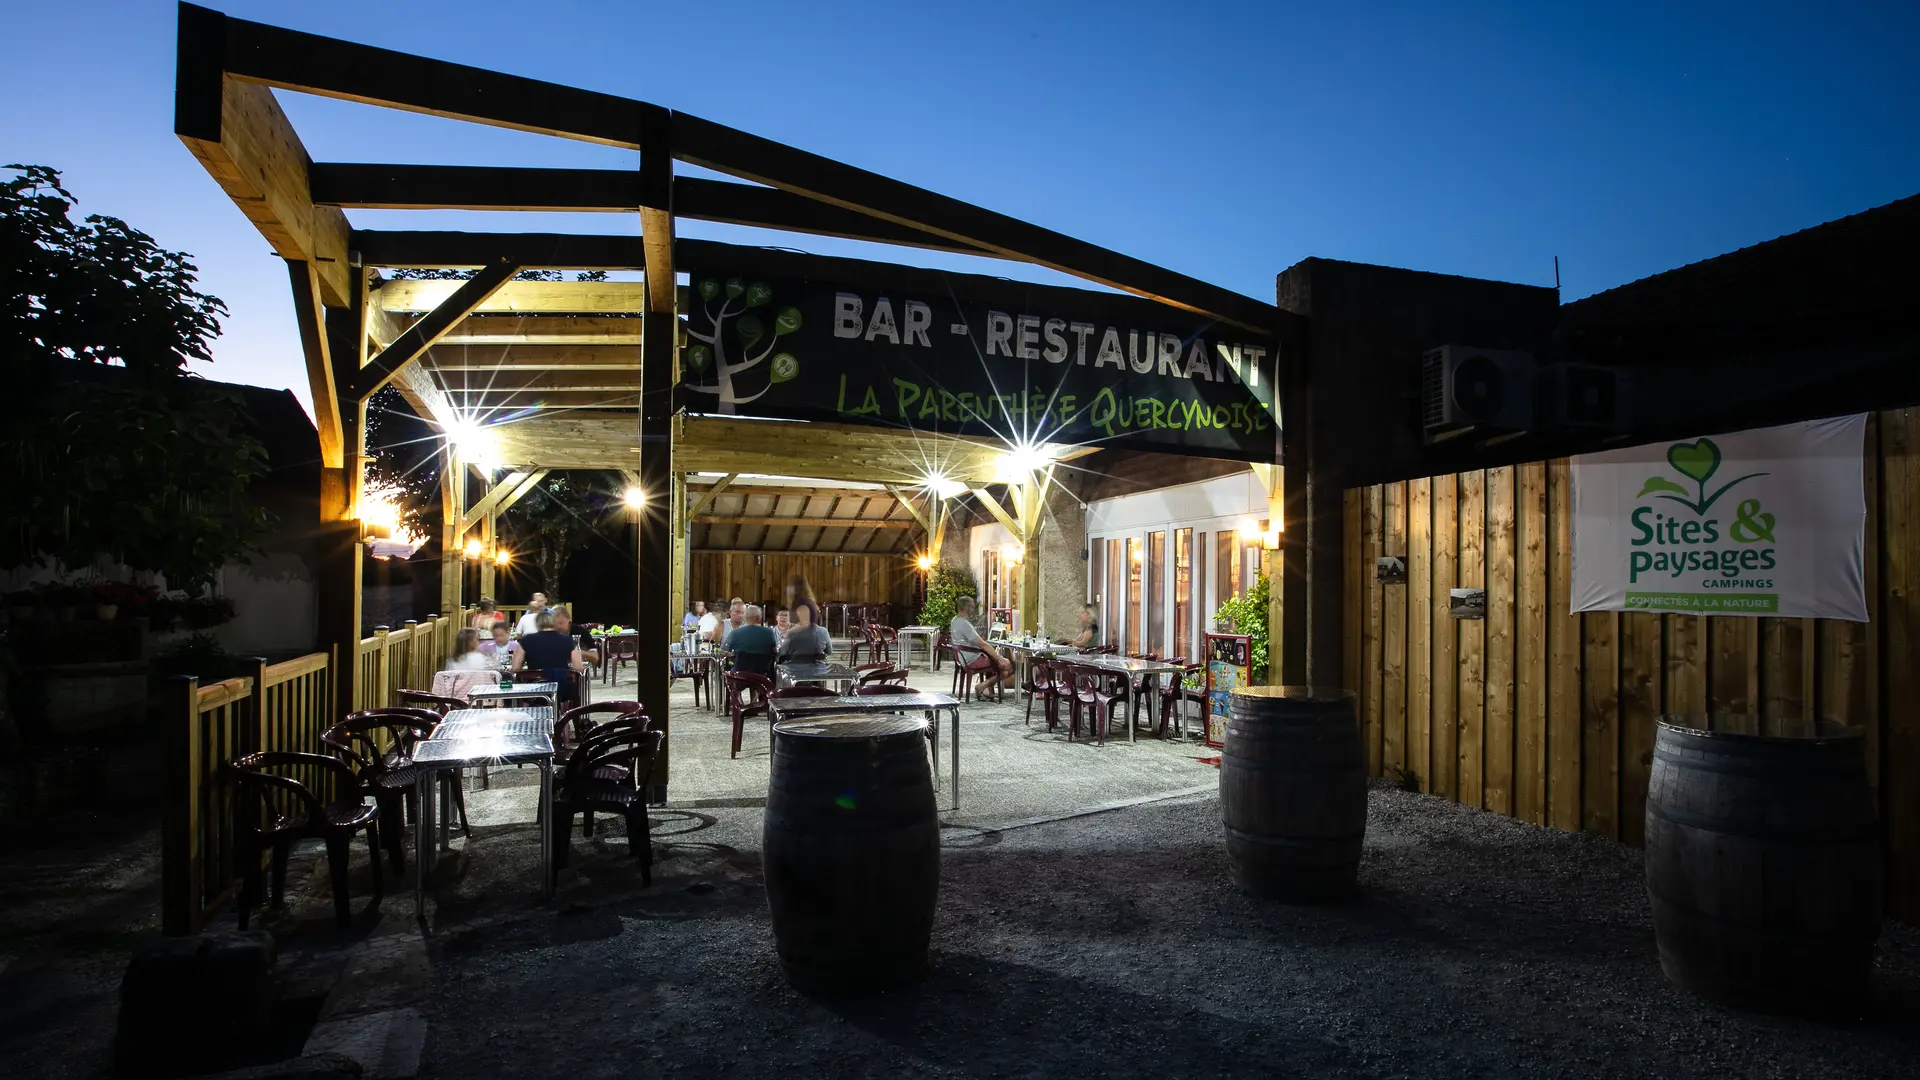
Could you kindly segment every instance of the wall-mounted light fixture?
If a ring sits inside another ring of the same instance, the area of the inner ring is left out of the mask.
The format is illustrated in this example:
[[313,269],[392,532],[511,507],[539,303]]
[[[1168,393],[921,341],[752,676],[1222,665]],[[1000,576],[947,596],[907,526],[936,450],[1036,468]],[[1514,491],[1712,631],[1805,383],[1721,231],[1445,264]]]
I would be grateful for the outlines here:
[[505,549],[497,549],[493,556],[493,561],[499,566],[503,567],[509,565],[511,561],[511,555],[509,551]]
[[478,538],[469,538],[465,544],[463,550],[465,557],[469,559],[478,559],[484,554],[484,546]]

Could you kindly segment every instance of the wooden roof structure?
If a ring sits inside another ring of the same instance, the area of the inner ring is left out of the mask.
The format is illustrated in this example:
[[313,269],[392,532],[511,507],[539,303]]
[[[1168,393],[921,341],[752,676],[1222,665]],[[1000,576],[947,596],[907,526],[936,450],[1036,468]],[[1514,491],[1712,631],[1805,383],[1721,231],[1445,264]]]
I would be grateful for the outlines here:
[[[1251,335],[1290,341],[1300,318],[1257,299],[949,197],[656,104],[257,23],[182,2],[178,25],[174,131],[286,262],[321,445],[323,522],[352,523],[362,502],[367,399],[390,384],[447,438],[447,461],[507,467],[518,480],[554,468],[621,470],[642,493],[638,611],[643,656],[664,658],[665,635],[686,580],[686,549],[697,540],[832,544],[884,551],[901,512],[936,538],[946,511],[900,499],[877,526],[830,523],[879,513],[878,499],[712,500],[686,493],[688,473],[767,474],[886,484],[961,483],[999,519],[1034,528],[1051,468],[1008,477],[1009,447],[1000,442],[831,423],[793,424],[677,412],[681,293],[675,265],[731,265],[749,273],[766,249],[676,237],[679,218],[1029,262],[1194,313]],[[638,151],[635,169],[568,169],[313,161],[274,93],[308,94]],[[355,229],[347,214],[360,209],[551,211],[629,215],[625,227],[598,234]],[[515,496],[499,486],[470,501],[465,468],[443,468],[443,551],[457,551],[469,526],[491,538],[490,510]],[[358,637],[358,583],[331,581],[321,623],[343,647]],[[639,281],[527,281],[525,270],[638,271]],[[472,270],[463,280],[394,280],[382,270]],[[459,599],[457,560],[443,560],[443,604]],[[733,179],[675,175],[676,161]],[[986,487],[1003,482],[1010,511]],[[664,688],[647,708],[665,716]]]

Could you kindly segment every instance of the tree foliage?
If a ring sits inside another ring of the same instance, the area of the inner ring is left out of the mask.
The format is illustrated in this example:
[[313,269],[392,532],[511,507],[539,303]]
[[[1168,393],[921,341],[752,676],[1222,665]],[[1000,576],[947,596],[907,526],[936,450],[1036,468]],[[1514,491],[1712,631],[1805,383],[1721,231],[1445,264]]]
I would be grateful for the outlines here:
[[532,577],[526,588],[557,596],[560,592],[560,580],[569,560],[600,536],[604,525],[619,521],[619,503],[614,493],[582,483],[580,474],[556,471],[550,474],[499,517],[498,535],[514,556],[519,575]]
[[235,396],[184,371],[189,360],[207,361],[225,304],[195,289],[197,270],[186,254],[166,250],[120,219],[96,215],[74,221],[74,200],[51,167],[10,165],[0,171],[0,275],[5,275],[0,350],[11,396],[8,423],[0,427],[0,466],[14,492],[0,503],[0,565],[11,567],[50,563],[62,571],[85,567],[104,556],[139,569],[161,572],[175,588],[197,589],[209,582],[222,564],[249,551],[270,520],[246,495],[248,485],[266,472],[266,451],[248,431],[248,418]]
[[925,603],[919,617],[919,624],[944,628],[948,626],[956,613],[956,601],[964,595],[978,598],[979,592],[976,580],[970,569],[962,565],[940,563],[929,571]]
[[1269,634],[1268,619],[1270,597],[1269,578],[1259,574],[1253,586],[1244,593],[1224,601],[1214,616],[1215,621],[1229,621],[1234,628],[1234,632],[1251,637],[1251,678],[1257,683],[1264,683],[1267,675]]

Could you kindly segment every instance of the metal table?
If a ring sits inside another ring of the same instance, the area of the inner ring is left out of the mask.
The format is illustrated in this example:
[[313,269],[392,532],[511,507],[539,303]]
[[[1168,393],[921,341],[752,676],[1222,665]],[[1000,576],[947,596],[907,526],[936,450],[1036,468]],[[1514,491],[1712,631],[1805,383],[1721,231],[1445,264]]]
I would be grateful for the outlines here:
[[[1151,661],[1106,654],[1075,655],[1071,661],[1074,665],[1098,669],[1129,678],[1130,684],[1134,677],[1140,678],[1141,695],[1148,695],[1150,686],[1157,689],[1158,676],[1165,674],[1178,674],[1184,672],[1184,666],[1164,661]],[[1129,742],[1136,741],[1135,713],[1130,703],[1128,718],[1128,730]]]
[[931,668],[939,632],[939,627],[917,625],[899,628],[896,633],[900,648],[901,666],[911,669],[912,638],[924,638],[929,669]]
[[939,713],[944,709],[952,712],[950,765],[954,808],[959,806],[959,754],[960,702],[949,694],[929,692],[902,694],[866,695],[770,699],[769,705],[774,723],[813,716],[856,713],[923,712],[934,727],[932,746],[935,786],[939,784],[939,744],[938,739]]
[[[477,706],[491,704],[497,706],[512,702],[543,701],[548,713],[550,731],[552,719],[559,715],[559,683],[543,682],[539,683],[517,683],[511,686],[479,686],[469,691],[467,698],[470,704]],[[490,787],[490,779],[486,765],[482,765],[478,772],[480,788],[484,791]]]
[[[436,830],[435,819],[446,822],[451,816],[450,798],[444,785],[436,785],[437,775],[447,770],[494,765],[534,764],[540,769],[539,815],[541,893],[544,899],[552,896],[553,745],[551,735],[554,715],[551,709],[478,708],[449,711],[430,736],[414,746],[413,764],[420,769],[415,830],[415,917],[424,921],[424,885],[440,850],[448,844],[450,830],[443,825]],[[441,788],[440,806],[436,807],[433,795],[436,786]]]
[[833,683],[837,688],[844,691],[850,688],[859,674],[846,664],[828,661],[811,663],[776,663],[776,685],[823,684]]
[[732,654],[720,646],[714,645],[693,653],[681,652],[669,652],[670,659],[698,665],[703,669],[702,674],[706,684],[707,706],[711,712],[720,712],[719,695],[725,691],[724,673],[730,666]]

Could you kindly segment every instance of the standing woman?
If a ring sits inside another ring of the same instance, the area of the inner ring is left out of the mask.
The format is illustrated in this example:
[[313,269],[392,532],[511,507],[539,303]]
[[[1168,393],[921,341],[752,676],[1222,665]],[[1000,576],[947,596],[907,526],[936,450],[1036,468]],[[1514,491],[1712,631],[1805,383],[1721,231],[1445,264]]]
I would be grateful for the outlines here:
[[804,577],[796,576],[791,579],[786,591],[786,601],[792,628],[802,629],[825,625],[808,583]]

